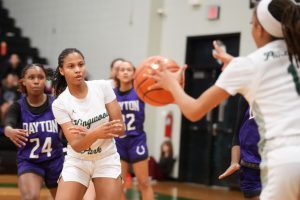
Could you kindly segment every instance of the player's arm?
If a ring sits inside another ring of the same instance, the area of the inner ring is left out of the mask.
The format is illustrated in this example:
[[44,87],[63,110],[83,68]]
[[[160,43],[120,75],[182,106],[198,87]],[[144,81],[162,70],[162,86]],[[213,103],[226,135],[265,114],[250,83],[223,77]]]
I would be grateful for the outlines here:
[[57,101],[52,104],[53,112],[56,120],[60,125],[65,136],[68,142],[72,147],[75,151],[79,152],[87,149],[98,139],[108,139],[118,136],[114,133],[119,131],[120,122],[119,120],[115,120],[101,124],[101,125],[91,130],[89,130],[81,126],[75,125],[71,122],[71,119],[67,111],[64,106],[60,101]]
[[28,135],[28,131],[23,129],[17,129],[17,124],[20,120],[21,112],[19,104],[16,102],[10,106],[10,107],[7,113],[7,115],[5,121],[5,125],[4,132],[5,136],[9,138],[16,146],[20,148],[20,147],[24,146],[28,139],[27,140]]
[[231,95],[221,88],[215,85],[206,90],[206,91],[196,99],[193,98],[186,94],[177,81],[173,84],[172,90],[169,90],[172,94],[175,100],[175,102],[179,107],[182,112],[188,119],[192,121],[196,121],[200,119],[204,116],[210,111],[217,106]]
[[223,89],[215,85],[206,90],[203,94],[196,99],[192,97],[185,93],[185,92],[179,83],[184,73],[186,67],[182,67],[176,72],[171,72],[167,69],[163,69],[160,71],[156,70],[153,75],[144,75],[156,80],[156,84],[153,85],[148,88],[150,90],[155,88],[159,88],[161,87],[171,92],[175,100],[175,102],[179,107],[181,111],[185,116],[187,118],[192,121],[196,121],[200,119],[210,111],[230,96],[230,94]]
[[224,63],[223,64],[222,70],[224,70],[232,59],[234,58],[233,56],[229,54],[223,49],[221,47],[218,42],[219,41],[213,41],[213,45],[214,49],[213,52],[213,56],[216,60],[217,59]]
[[235,172],[240,169],[239,160],[240,162],[240,146],[236,145],[232,147],[231,152],[231,163],[227,170],[217,178],[222,179],[228,176],[229,176]]
[[63,124],[61,124],[61,127],[68,142],[76,152],[80,152],[87,149],[98,139],[110,139],[118,136],[116,133],[120,132],[120,124],[121,124],[119,120],[112,120],[114,121],[107,122],[102,124],[96,128],[91,130],[85,128],[81,126],[74,125],[70,122],[67,122]]
[[120,106],[116,99],[111,102],[106,104],[105,105],[107,110],[110,118],[110,120],[116,120],[120,121],[119,127],[120,129],[120,131],[113,134],[118,134],[116,135],[121,136],[125,134],[125,125],[123,121],[121,110]]

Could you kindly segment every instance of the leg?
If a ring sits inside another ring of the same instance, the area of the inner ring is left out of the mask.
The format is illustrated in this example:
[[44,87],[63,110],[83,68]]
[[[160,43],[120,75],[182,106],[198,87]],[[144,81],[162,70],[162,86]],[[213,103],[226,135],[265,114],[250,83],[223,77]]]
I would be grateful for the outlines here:
[[54,198],[52,199],[55,199],[57,191],[57,188],[53,188],[49,189],[49,191],[50,192],[52,197]]
[[133,168],[138,181],[138,185],[140,190],[141,190],[143,200],[152,200],[154,199],[154,195],[153,191],[149,178],[148,159],[145,160],[141,161],[140,161],[133,164]]
[[96,198],[96,194],[94,185],[92,181],[91,180],[88,188],[83,198],[83,200],[95,200]]
[[122,198],[120,199],[125,200],[126,200],[126,194],[125,196],[126,191],[126,187],[125,189],[127,179],[125,178],[127,178],[127,174],[129,169],[129,166],[127,162],[121,160],[121,167],[122,173],[122,177],[124,181],[123,186]]
[[244,195],[245,199],[250,200],[259,200],[259,196],[261,192],[260,169],[253,169],[243,166],[241,166],[240,171],[240,187]]
[[22,200],[38,200],[40,197],[40,191],[43,184],[43,178],[40,176],[34,173],[23,173],[25,174],[21,174],[18,179],[18,186],[21,194]]
[[47,161],[44,165],[45,172],[45,176],[44,178],[45,184],[49,190],[53,199],[55,199],[57,190],[58,183],[56,182],[58,181],[62,170],[64,159],[64,155],[61,155],[63,156],[57,158],[50,161]]
[[66,182],[61,178],[58,185],[56,196],[55,200],[82,200],[83,197],[87,189],[87,187],[78,182],[72,181],[66,181]]
[[94,178],[93,180],[96,193],[96,199],[99,200],[119,200],[121,199],[122,189],[122,183],[121,178],[120,176],[115,179],[113,178]]
[[89,161],[83,160],[66,155],[64,164],[63,169],[61,174],[61,178],[59,182],[56,196],[55,200],[82,200],[90,182],[90,172],[91,166],[90,168],[91,161]]

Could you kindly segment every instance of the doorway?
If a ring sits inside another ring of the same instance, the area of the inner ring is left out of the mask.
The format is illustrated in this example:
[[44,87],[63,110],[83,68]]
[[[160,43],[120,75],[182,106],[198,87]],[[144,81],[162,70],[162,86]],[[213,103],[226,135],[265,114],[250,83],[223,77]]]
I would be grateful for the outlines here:
[[[233,135],[233,129],[236,119],[237,101],[237,97],[231,97],[226,101],[209,113],[202,119],[196,122],[191,122],[182,116],[180,151],[179,174],[179,178],[181,181],[211,185],[216,185],[233,187],[237,185],[236,178],[231,177],[223,181],[218,180],[218,176],[226,170],[230,163],[231,155],[231,143]],[[186,64],[189,66],[186,71],[186,76],[185,91],[191,96],[196,98],[209,87],[213,85],[221,72],[221,64],[211,56],[213,48],[212,44],[214,40],[221,40],[227,52],[234,56],[239,56],[240,37],[240,33],[232,33],[228,34],[187,37]]]

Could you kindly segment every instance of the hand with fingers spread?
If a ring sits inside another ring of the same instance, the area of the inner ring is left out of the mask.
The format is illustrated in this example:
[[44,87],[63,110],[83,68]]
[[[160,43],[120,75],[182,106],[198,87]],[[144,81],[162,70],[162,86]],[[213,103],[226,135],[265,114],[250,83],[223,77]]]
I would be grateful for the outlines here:
[[95,129],[97,129],[98,138],[101,139],[108,139],[121,136],[124,134],[124,124],[119,120],[114,120],[104,123]]
[[151,85],[148,89],[150,90],[155,89],[162,88],[166,90],[171,91],[174,87],[174,85],[183,85],[184,81],[184,73],[187,67],[188,66],[184,65],[178,71],[174,72],[169,71],[168,69],[164,68],[163,67],[157,70],[153,70],[152,74],[145,74],[146,77],[154,79],[156,82],[155,84]]
[[229,176],[234,173],[240,169],[240,167],[239,163],[231,163],[231,164],[224,173],[219,176],[219,177],[217,178],[222,179],[226,177]]
[[27,136],[28,138],[28,131],[23,129],[15,129],[9,126],[5,128],[4,132],[5,136],[9,138],[18,148],[20,148],[26,145],[27,140],[28,142]]
[[229,63],[234,57],[231,55],[227,53],[226,52],[218,43],[217,41],[213,41],[214,50],[213,52],[213,56],[214,58],[219,60],[224,63],[222,69],[222,71],[226,68]]

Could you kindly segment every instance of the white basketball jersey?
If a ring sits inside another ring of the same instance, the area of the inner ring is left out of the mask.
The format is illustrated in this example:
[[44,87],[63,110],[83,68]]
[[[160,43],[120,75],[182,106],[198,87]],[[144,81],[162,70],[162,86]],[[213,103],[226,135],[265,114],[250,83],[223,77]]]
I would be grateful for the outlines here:
[[[292,137],[300,137],[300,84],[299,80],[300,74],[297,66],[292,65],[288,58],[287,48],[284,40],[276,40],[262,47],[246,57],[242,57],[234,59],[221,74],[216,83],[218,87],[222,88],[232,95],[239,93],[243,95],[248,101],[258,125],[261,139],[261,148],[268,152],[291,144],[285,141]],[[267,145],[268,143],[273,145]]]
[[[56,119],[59,124],[62,124],[67,122],[71,122],[76,125],[81,125],[88,129],[92,129],[109,120],[108,113],[106,109],[105,104],[112,102],[116,98],[112,88],[109,82],[104,80],[98,80],[96,81],[87,81],[88,91],[87,96],[83,99],[79,99],[71,95],[71,94],[68,88],[62,93],[59,96],[53,103],[53,111]],[[113,139],[99,139],[92,144],[90,148],[85,150],[80,153],[75,152],[69,144],[67,150],[67,154],[74,157],[87,159],[100,158],[117,152]]]

